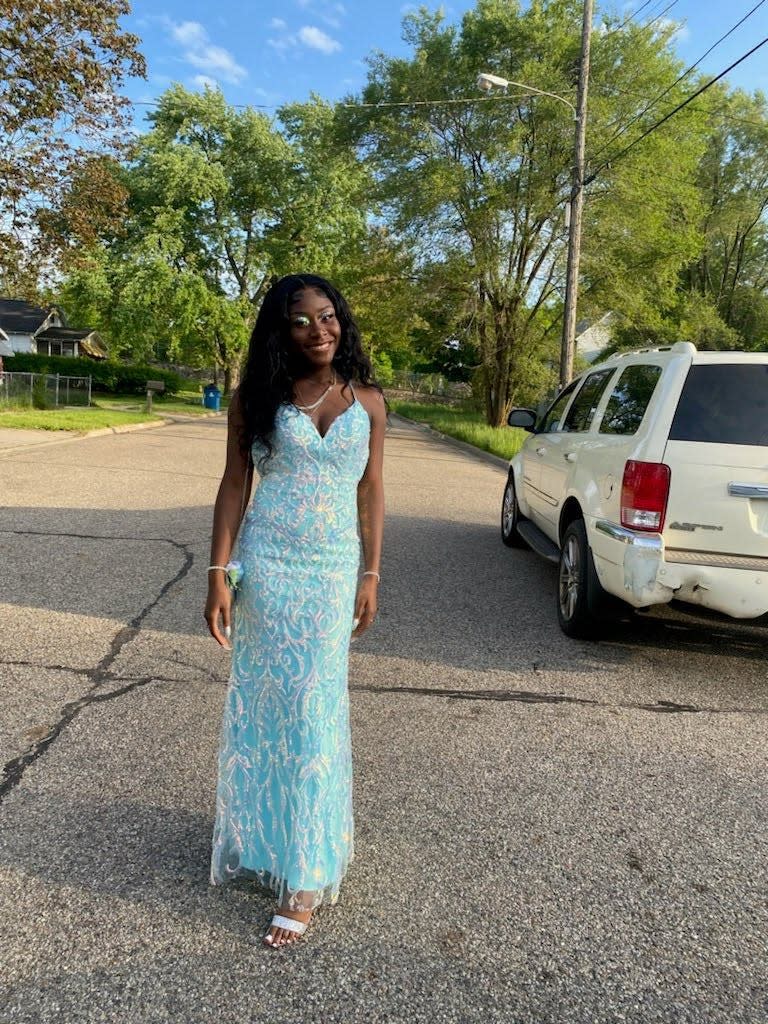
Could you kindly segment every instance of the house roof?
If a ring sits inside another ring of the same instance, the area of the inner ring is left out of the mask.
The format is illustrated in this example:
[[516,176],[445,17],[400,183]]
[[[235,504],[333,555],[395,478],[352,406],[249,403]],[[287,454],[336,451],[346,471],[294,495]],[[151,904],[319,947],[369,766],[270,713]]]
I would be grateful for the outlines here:
[[90,329],[73,329],[61,327],[50,327],[36,335],[36,340],[45,341],[78,342],[81,350],[95,358],[106,358],[108,354],[106,346],[97,331]]
[[0,325],[5,332],[16,333],[33,334],[45,321],[50,316],[51,310],[34,305],[23,300],[0,298]]

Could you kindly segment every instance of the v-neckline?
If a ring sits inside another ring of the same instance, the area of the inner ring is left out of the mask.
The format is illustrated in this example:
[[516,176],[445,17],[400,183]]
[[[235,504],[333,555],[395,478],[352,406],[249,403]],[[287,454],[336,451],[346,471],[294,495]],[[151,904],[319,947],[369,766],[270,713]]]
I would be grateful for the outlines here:
[[329,425],[324,434],[320,433],[317,425],[309,414],[300,409],[294,405],[297,412],[309,422],[320,441],[324,441],[328,436],[336,423],[354,407],[359,402],[355,394],[352,402],[346,408],[336,415]]

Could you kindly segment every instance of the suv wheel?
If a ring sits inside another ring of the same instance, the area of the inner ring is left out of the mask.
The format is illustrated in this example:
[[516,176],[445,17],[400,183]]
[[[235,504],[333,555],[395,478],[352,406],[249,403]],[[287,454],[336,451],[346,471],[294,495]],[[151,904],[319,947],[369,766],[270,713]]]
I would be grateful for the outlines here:
[[595,637],[601,624],[610,617],[613,606],[621,603],[609,596],[599,582],[583,520],[578,519],[569,524],[563,537],[558,574],[558,618],[560,626],[564,633],[572,638],[589,639]]
[[510,470],[504,493],[501,514],[501,535],[503,543],[509,547],[525,547],[525,542],[518,532],[517,525],[522,518],[517,500],[513,474]]

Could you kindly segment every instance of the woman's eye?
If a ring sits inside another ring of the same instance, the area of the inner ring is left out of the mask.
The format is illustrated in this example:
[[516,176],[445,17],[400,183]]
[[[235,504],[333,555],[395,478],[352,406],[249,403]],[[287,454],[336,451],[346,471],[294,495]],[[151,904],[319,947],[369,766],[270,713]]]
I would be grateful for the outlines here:
[[299,328],[307,328],[310,324],[310,319],[306,316],[300,315],[292,318],[290,322],[292,327]]
[[330,311],[329,311],[322,314],[320,318],[321,322],[326,323],[334,319],[335,319],[335,313]]

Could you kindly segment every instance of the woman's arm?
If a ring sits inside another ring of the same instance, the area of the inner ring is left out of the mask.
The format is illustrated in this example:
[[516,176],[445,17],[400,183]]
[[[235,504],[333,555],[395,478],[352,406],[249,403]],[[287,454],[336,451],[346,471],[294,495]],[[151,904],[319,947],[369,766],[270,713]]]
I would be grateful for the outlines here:
[[[386,408],[382,394],[373,388],[364,392],[363,404],[370,417],[371,425],[369,459],[365,472],[358,486],[357,501],[365,571],[380,572],[384,517],[383,460],[384,438],[386,427]],[[379,580],[375,575],[363,575],[357,591],[355,614],[359,624],[352,634],[355,638],[362,634],[374,620],[378,605],[377,597]]]
[[[248,455],[241,450],[239,438],[243,422],[237,392],[234,392],[229,407],[226,464],[215,502],[210,557],[210,565],[224,566],[230,558],[239,526],[241,517],[248,499],[250,462]],[[205,610],[205,617],[210,632],[221,646],[228,648],[229,643],[220,626],[225,630],[230,626],[231,595],[222,570],[210,570],[208,574],[208,594]]]

